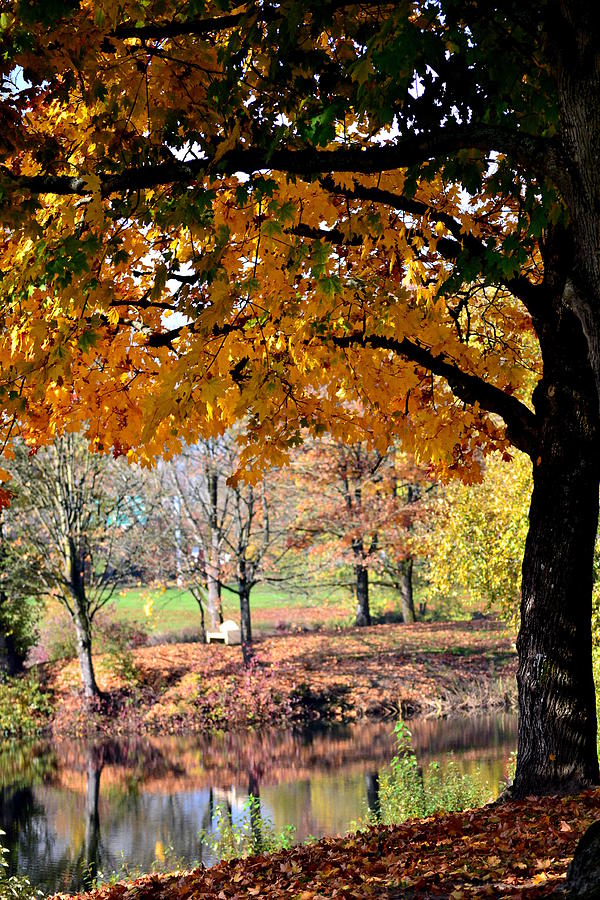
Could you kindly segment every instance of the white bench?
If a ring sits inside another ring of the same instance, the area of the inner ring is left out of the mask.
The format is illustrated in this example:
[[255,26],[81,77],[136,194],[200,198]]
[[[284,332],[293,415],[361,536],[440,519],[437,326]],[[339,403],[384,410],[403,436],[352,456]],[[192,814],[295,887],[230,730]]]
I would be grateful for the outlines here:
[[228,619],[221,624],[218,631],[214,632],[207,632],[206,637],[207,643],[223,641],[226,645],[241,644],[241,634],[240,629],[236,622]]

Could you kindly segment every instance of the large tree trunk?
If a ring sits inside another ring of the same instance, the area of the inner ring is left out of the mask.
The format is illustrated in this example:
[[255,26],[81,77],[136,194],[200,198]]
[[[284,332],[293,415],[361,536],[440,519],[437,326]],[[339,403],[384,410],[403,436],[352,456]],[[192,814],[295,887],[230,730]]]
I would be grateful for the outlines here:
[[404,623],[414,623],[416,619],[414,604],[413,587],[413,559],[409,557],[399,564],[399,573],[398,586],[401,602],[402,615]]
[[555,68],[560,116],[560,139],[562,158],[555,166],[553,176],[565,200],[569,215],[573,244],[574,261],[566,287],[567,298],[580,320],[587,338],[589,356],[599,393],[600,387],[600,170],[598,163],[600,156],[600,22],[597,5],[586,0],[563,0],[558,4],[548,6],[552,22],[548,30],[555,44],[550,45],[551,61]]
[[557,309],[539,333],[544,361],[544,375],[533,395],[539,426],[539,446],[533,454],[533,491],[530,510],[530,526],[524,555],[520,631],[517,643],[518,649],[519,728],[517,766],[513,792],[518,795],[571,792],[599,781],[596,741],[596,707],[592,670],[591,633],[592,559],[597,528],[600,472],[598,399],[581,326],[573,314],[557,303]]
[[591,616],[592,562],[598,515],[599,470],[597,460],[587,461],[568,450],[549,459],[543,453],[540,463],[534,467],[534,486],[530,511],[530,525],[524,557],[520,632],[518,639],[519,732],[517,769],[514,788],[517,795],[575,790],[599,781],[596,741],[596,712],[591,653]]

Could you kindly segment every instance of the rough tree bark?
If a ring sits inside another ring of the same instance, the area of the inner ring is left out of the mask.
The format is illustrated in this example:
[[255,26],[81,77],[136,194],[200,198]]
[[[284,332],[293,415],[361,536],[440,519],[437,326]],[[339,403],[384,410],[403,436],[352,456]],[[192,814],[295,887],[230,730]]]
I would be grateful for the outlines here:
[[513,790],[516,796],[574,791],[599,781],[596,741],[597,725],[591,649],[592,560],[598,521],[598,499],[600,483],[600,426],[595,379],[580,321],[569,309],[564,295],[572,282],[563,274],[561,285],[555,284],[551,258],[547,258],[545,279],[554,294],[550,309],[543,310],[543,321],[536,324],[544,362],[544,374],[534,393],[534,404],[538,421],[539,445],[532,455],[534,484],[530,509],[530,526],[524,555],[520,630],[517,643],[518,651],[519,726],[517,766]]
[[600,167],[598,163],[600,156],[600,19],[596,5],[583,0],[561,0],[555,5],[549,4],[548,32],[551,39],[550,50],[555,68],[560,116],[560,136],[561,154],[553,175],[567,205],[573,242],[574,261],[566,285],[566,298],[580,320],[587,340],[589,356],[599,395],[600,391]]

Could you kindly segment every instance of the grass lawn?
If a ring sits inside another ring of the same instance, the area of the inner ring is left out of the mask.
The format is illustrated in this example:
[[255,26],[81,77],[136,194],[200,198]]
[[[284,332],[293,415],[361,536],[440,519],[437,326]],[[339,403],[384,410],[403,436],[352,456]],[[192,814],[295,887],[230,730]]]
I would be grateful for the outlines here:
[[[253,626],[259,631],[271,631],[278,627],[337,623],[352,619],[353,603],[339,592],[332,598],[310,597],[300,594],[296,595],[268,586],[257,586],[251,592],[251,603]],[[138,620],[146,619],[145,607],[152,600],[151,630],[157,633],[182,631],[199,627],[199,610],[197,602],[188,591],[171,586],[165,589],[144,587],[126,589],[116,594],[113,603],[113,610],[118,618]],[[223,596],[224,617],[239,621],[239,601],[237,595],[224,589]]]

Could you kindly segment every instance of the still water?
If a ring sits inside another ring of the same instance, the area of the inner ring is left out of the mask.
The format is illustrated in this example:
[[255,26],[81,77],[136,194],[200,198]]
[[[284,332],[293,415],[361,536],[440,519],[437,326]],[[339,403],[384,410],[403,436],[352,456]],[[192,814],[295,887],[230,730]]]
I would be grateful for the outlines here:
[[[248,795],[259,797],[261,812],[278,830],[291,823],[296,829],[296,839],[341,833],[366,813],[378,775],[395,753],[392,722],[302,732],[229,735],[208,741],[200,737],[132,738],[93,744],[65,743],[6,747],[0,755],[0,824],[6,835],[11,870],[25,873],[46,893],[76,891],[89,883],[89,873],[120,871],[125,861],[129,867],[148,870],[155,859],[175,858],[188,865],[200,859],[208,865],[216,860],[198,839],[198,832],[215,830],[220,808],[236,824],[248,816]],[[435,759],[443,766],[450,752],[463,772],[478,770],[496,793],[506,776],[507,761],[516,744],[516,718],[507,714],[490,717],[441,720],[414,720],[408,724],[419,763],[425,767]]]

